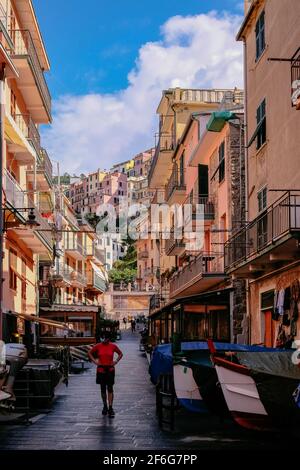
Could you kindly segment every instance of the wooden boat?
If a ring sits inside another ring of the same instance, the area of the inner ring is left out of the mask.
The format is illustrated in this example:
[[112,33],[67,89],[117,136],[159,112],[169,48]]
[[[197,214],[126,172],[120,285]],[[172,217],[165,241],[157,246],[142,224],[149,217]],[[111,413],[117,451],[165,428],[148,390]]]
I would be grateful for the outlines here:
[[259,430],[270,430],[272,426],[267,412],[260,398],[255,382],[251,376],[249,370],[244,366],[235,363],[225,358],[213,356],[212,358],[215,365],[216,372],[220,383],[227,406],[232,416],[237,423],[245,428]]
[[193,372],[191,367],[187,360],[183,358],[183,360],[173,366],[174,381],[174,385],[177,398],[181,404],[183,406],[190,411],[198,413],[207,413],[208,409],[202,397],[198,386],[193,376]]
[[261,430],[272,430],[279,426],[296,424],[300,424],[300,411],[292,396],[300,380],[300,369],[291,362],[291,351],[280,350],[258,352],[238,352],[230,358],[213,354],[212,357],[227,405],[235,421],[242,426],[250,429]]

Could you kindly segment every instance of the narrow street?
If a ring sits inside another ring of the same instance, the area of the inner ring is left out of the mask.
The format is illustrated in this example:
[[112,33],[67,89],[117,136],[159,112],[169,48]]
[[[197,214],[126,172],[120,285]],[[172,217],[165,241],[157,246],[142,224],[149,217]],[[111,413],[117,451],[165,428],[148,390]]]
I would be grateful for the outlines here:
[[155,412],[155,389],[149,380],[147,360],[138,349],[139,335],[126,331],[118,344],[124,353],[124,357],[117,370],[115,397],[116,418],[112,419],[102,416],[99,389],[95,382],[95,371],[93,367],[83,374],[70,376],[69,387],[61,386],[58,397],[51,411],[34,419],[32,425],[0,425],[0,450],[32,450],[37,449],[74,450],[100,450],[169,449],[235,449],[273,449],[284,448],[291,445],[291,438],[287,437],[286,443],[281,435],[271,436],[251,433],[237,427],[232,422],[220,423],[218,419],[210,416],[205,417],[187,413],[183,409],[176,415],[176,431],[172,433],[168,431],[163,432],[159,429]]

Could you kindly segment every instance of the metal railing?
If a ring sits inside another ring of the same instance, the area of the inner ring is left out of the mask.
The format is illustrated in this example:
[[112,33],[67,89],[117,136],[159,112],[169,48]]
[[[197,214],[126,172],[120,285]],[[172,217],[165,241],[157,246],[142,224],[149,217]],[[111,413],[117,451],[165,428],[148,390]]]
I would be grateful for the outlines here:
[[41,141],[39,132],[32,119],[29,114],[14,114],[12,117],[24,136],[35,150],[39,156],[41,149]]
[[191,210],[185,210],[185,223],[188,223],[191,217],[196,220],[197,215],[204,218],[204,220],[213,220],[215,215],[215,207],[213,199],[208,196],[194,196],[193,194],[189,194],[185,201],[183,205],[192,205]]
[[8,171],[4,167],[3,171],[4,181],[4,185],[5,199],[10,205],[16,209],[19,208],[23,208],[27,207],[27,199],[25,193],[22,189],[18,183]]
[[40,64],[37,52],[29,30],[11,30],[10,35],[13,40],[14,44],[14,50],[11,54],[15,57],[26,57],[29,62],[36,80],[37,85],[39,89],[43,102],[49,116],[50,116],[51,112],[51,98],[49,90],[45,79],[43,70]]
[[60,277],[69,283],[71,282],[71,272],[74,270],[69,266],[67,265],[61,261],[56,261],[55,267],[53,271],[52,278]]
[[40,224],[38,228],[34,230],[39,234],[39,235],[47,244],[52,250],[54,240],[53,235],[52,228],[47,219],[43,217],[40,213],[38,209],[34,204],[30,202],[29,205],[34,208],[34,212],[36,219],[36,221]]
[[71,239],[69,239],[66,235],[64,243],[64,249],[67,251],[75,251],[82,255],[82,256],[86,256],[86,250],[84,246],[76,239],[76,235],[72,234],[73,235]]
[[202,274],[210,273],[210,274],[223,272],[223,263],[222,261],[223,257],[219,254],[208,252],[202,252],[185,266],[181,269],[175,272],[170,280],[170,292],[171,294],[178,290],[182,289],[188,284],[197,278]]
[[102,279],[94,270],[93,272],[93,286],[101,291],[101,292],[105,292],[107,289],[107,285],[104,279]]
[[283,236],[300,231],[300,191],[288,191],[276,201],[254,220],[244,227],[226,242],[224,248],[225,270],[231,269],[237,265],[248,261],[248,259],[260,254],[265,249],[273,246],[276,241],[280,240]]
[[173,167],[171,175],[167,183],[165,190],[165,196],[167,201],[168,201],[175,189],[176,190],[185,190],[186,186],[184,181],[184,177],[183,173],[181,176],[177,163]]
[[178,234],[174,227],[171,227],[170,231],[169,238],[165,240],[165,251],[168,256],[171,253],[173,249],[178,248],[184,248],[185,246],[184,240],[183,237],[183,232],[182,228],[178,228]]
[[0,20],[4,26],[7,31],[8,21],[8,12],[5,8],[1,2],[0,3]]
[[88,285],[87,284],[87,279],[86,275],[85,275],[81,272],[77,271],[73,269],[70,276],[71,278],[71,282],[77,282],[84,286]]
[[52,184],[52,179],[53,169],[51,161],[46,150],[47,149],[41,148],[40,153],[40,157],[38,161],[38,170],[39,170],[43,171],[45,175],[49,182],[50,183]]

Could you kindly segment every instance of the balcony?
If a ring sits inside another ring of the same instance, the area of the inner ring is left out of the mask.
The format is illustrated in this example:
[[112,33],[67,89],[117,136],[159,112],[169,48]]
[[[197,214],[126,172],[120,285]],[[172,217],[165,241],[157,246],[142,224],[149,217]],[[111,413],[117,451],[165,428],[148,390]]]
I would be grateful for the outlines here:
[[33,40],[29,31],[27,30],[13,30],[9,32],[14,44],[14,49],[12,52],[12,57],[19,72],[19,78],[16,79],[19,89],[20,89],[27,108],[30,112],[35,122],[40,123],[49,123],[51,120],[51,97],[49,91]]
[[170,280],[170,297],[174,298],[184,296],[196,294],[210,290],[226,279],[226,276],[223,271],[223,257],[219,255],[221,254],[207,253],[202,252],[185,266],[181,268],[174,274]]
[[74,258],[78,260],[83,260],[86,256],[86,250],[81,243],[77,240],[76,236],[71,236],[71,239],[66,236],[64,244],[64,249],[66,254],[68,254]]
[[182,203],[184,201],[186,192],[186,186],[184,183],[184,175],[180,173],[176,163],[173,167],[171,175],[166,186],[165,193],[165,198],[169,205],[178,204]]
[[9,152],[13,153],[16,160],[26,164],[34,164],[40,152],[40,135],[38,130],[29,114],[14,114],[12,115],[6,114],[5,119],[5,136]]
[[[48,222],[48,220],[41,215],[38,209],[32,201],[29,198],[27,193],[23,191],[18,183],[8,171],[4,168],[4,186],[6,207],[14,214],[14,218],[9,217],[8,223],[7,224],[9,229],[14,231],[35,254],[45,254],[50,255],[53,248],[53,240],[52,227]],[[29,207],[34,210],[35,217],[39,225],[36,229],[33,229],[24,225],[27,220]]]
[[185,225],[189,224],[191,221],[202,220],[204,221],[204,224],[214,221],[215,213],[215,209],[213,199],[207,196],[203,197],[204,196],[193,196],[191,193],[184,202],[185,210]]
[[165,253],[169,256],[173,256],[180,255],[183,251],[185,247],[185,244],[183,236],[182,229],[178,229],[178,235],[176,232],[174,227],[172,227],[170,231],[170,233],[169,238],[165,240]]
[[38,130],[32,119],[32,117],[28,114],[16,114],[12,116],[16,124],[21,131],[24,136],[35,150],[37,155],[39,155],[41,150],[41,146],[40,135]]
[[71,283],[71,275],[72,271],[71,267],[67,265],[61,261],[56,261],[56,265],[51,274],[50,277],[52,284],[56,287],[60,287],[69,286]]
[[105,251],[99,247],[95,245],[91,245],[93,246],[87,247],[86,252],[86,256],[90,258],[97,266],[101,266],[105,265],[106,260],[105,259]]
[[226,272],[232,273],[236,276],[250,278],[254,277],[258,274],[278,269],[280,265],[299,258],[300,220],[300,191],[287,191],[265,211],[228,240],[224,247],[225,265]]
[[107,285],[104,279],[98,274],[96,270],[92,269],[87,275],[87,289],[97,293],[102,293],[106,291],[107,289]]
[[35,179],[38,190],[42,191],[46,191],[52,188],[53,185],[52,180],[52,164],[46,150],[44,149],[40,149],[39,158],[38,156],[36,172],[33,170],[27,170],[27,177],[29,182],[34,183]]
[[170,133],[160,133],[159,138],[149,172],[148,179],[149,188],[158,188],[163,187],[166,185],[168,178],[170,174],[170,169],[172,166],[172,157],[174,152],[175,146],[174,139],[174,135]]
[[148,259],[149,258],[149,254],[148,250],[143,250],[139,252],[138,253],[138,260]]
[[72,270],[70,275],[71,281],[72,286],[80,288],[87,287],[87,277],[81,272],[74,270]]

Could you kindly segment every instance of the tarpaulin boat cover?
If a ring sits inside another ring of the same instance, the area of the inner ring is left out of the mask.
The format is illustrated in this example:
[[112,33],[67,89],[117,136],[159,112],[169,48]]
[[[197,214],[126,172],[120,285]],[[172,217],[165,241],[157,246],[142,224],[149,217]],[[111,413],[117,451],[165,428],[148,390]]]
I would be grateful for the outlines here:
[[[221,351],[249,351],[253,352],[258,351],[256,352],[265,351],[277,351],[273,348],[266,348],[261,346],[257,346],[228,343],[214,342],[215,349]],[[200,342],[197,341],[193,342],[181,342],[181,351],[204,350],[208,350],[209,348],[207,342]]]
[[162,345],[157,345],[153,351],[149,368],[149,371],[152,383],[156,385],[161,374],[173,374],[173,365],[172,344],[164,344]]
[[277,423],[287,425],[300,423],[300,410],[296,403],[293,395],[299,384],[300,380],[300,370],[299,366],[295,365],[292,360],[292,355],[294,351],[290,350],[290,351],[253,353],[243,352],[238,352],[237,357],[240,363],[248,368],[252,376],[256,383],[261,400],[267,412]]
[[279,352],[277,351],[267,352],[255,352],[251,353],[247,352],[237,352],[236,354],[240,364],[244,365],[254,373],[263,372],[261,373],[270,374],[276,376],[294,379],[300,381],[300,367],[299,367],[293,363],[292,356],[295,350],[283,351]]

